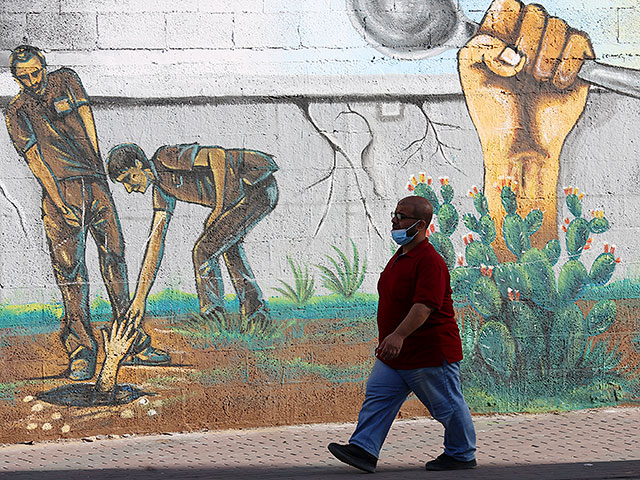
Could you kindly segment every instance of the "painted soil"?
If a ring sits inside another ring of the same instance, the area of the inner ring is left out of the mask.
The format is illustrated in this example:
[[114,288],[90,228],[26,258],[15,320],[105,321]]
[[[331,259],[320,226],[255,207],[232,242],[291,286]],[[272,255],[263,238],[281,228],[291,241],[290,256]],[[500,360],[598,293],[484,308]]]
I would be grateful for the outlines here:
[[[10,330],[3,331],[0,353],[3,367],[0,373],[0,419],[3,425],[0,442],[7,443],[113,434],[150,433],[281,425],[288,424],[354,421],[363,398],[365,380],[373,363],[376,332],[374,318],[368,317],[358,319],[289,321],[274,341],[265,344],[246,342],[241,335],[212,342],[205,329],[198,330],[160,318],[148,319],[146,325],[155,346],[171,351],[172,364],[164,367],[122,366],[118,378],[118,394],[112,404],[90,404],[88,399],[93,387],[87,382],[75,383],[59,376],[66,369],[66,356],[59,342],[57,333],[18,335]],[[632,343],[632,332],[638,332],[639,300],[619,300],[617,323],[599,339],[622,354],[621,363],[627,370],[640,364]],[[416,399],[410,399],[400,413],[400,417],[423,416],[428,412]],[[459,313],[463,319],[473,313],[467,310]]]

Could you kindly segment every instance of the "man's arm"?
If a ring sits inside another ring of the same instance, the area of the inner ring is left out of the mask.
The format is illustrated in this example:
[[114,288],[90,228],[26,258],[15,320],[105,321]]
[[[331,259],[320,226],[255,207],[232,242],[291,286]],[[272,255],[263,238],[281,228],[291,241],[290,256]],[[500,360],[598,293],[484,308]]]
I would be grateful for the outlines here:
[[405,318],[392,333],[385,337],[379,346],[377,352],[383,360],[392,360],[398,356],[402,347],[404,340],[417,329],[424,324],[430,315],[433,309],[422,303],[415,303]]
[[163,210],[155,210],[150,235],[147,244],[135,294],[131,304],[126,314],[128,320],[135,323],[136,327],[140,324],[145,312],[147,298],[162,260],[166,234],[170,220],[171,214]]
[[216,202],[212,214],[208,217],[207,228],[213,220],[218,218],[222,210],[224,202],[224,191],[226,171],[226,154],[224,149],[220,148],[202,148],[198,153],[194,161],[194,166],[207,166],[210,168],[214,182],[216,197]]
[[37,144],[34,145],[25,152],[24,156],[30,169],[41,185],[46,193],[52,200],[63,216],[65,220],[69,225],[74,226],[80,225],[80,221],[76,215],[69,207],[63,199],[60,193],[55,179],[47,166],[42,159],[38,151]]
[[96,154],[99,155],[97,134],[95,124],[94,118],[90,106],[85,104],[78,108],[78,112],[83,122],[84,126],[93,148]]
[[510,176],[518,183],[511,186],[518,199],[518,212],[524,215],[537,207],[545,212],[542,226],[533,239],[536,245],[543,245],[550,239],[557,237],[556,213],[560,155],[565,139],[580,117],[586,105],[589,85],[576,77],[585,59],[595,57],[587,34],[570,28],[563,20],[550,16],[539,4],[524,5],[520,0],[494,0],[483,20],[477,33],[458,53],[458,69],[467,107],[480,139],[485,163],[484,189],[490,212],[496,221],[497,239],[494,245],[499,258],[506,259],[513,258],[502,238],[502,224],[504,217],[500,190],[493,186]]
[[78,113],[81,118],[84,128],[93,148],[94,152],[99,156],[99,152],[98,141],[94,118],[87,94],[77,73],[65,67],[64,72],[67,87],[71,92],[73,100],[77,108]]

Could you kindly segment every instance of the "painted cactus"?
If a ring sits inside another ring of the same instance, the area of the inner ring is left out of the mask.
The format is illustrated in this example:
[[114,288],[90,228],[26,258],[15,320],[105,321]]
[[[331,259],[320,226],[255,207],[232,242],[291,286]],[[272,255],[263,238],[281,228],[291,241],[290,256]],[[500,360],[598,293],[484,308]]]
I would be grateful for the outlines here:
[[[600,300],[585,315],[576,302],[587,287],[607,284],[620,260],[615,257],[615,247],[604,244],[603,251],[588,269],[580,259],[583,252],[591,248],[594,235],[605,233],[610,226],[602,211],[592,211],[590,220],[582,217],[583,194],[573,187],[565,189],[567,207],[573,219],[566,218],[562,229],[565,234],[566,260],[556,277],[554,269],[561,257],[561,243],[552,239],[541,249],[531,247],[530,238],[542,225],[543,213],[536,209],[523,217],[518,214],[514,183],[506,177],[499,187],[505,213],[503,236],[509,249],[517,257],[515,262],[499,262],[491,244],[496,238],[495,225],[489,213],[485,196],[475,186],[468,194],[473,197],[476,214],[465,214],[462,218],[466,227],[474,233],[464,235],[465,255],[458,258],[457,266],[452,266],[452,241],[442,238],[453,233],[453,229],[440,229],[438,240],[433,245],[441,253],[445,245],[454,297],[459,305],[470,305],[483,319],[472,328],[463,328],[463,343],[468,365],[501,379],[506,384],[517,383],[524,391],[540,389],[545,392],[556,383],[554,377],[557,373],[587,368],[593,360],[593,338],[609,329],[616,318],[616,304],[610,300]],[[430,182],[419,179],[410,190],[432,201],[439,202]],[[439,211],[452,201],[443,194],[443,204],[437,203]],[[594,371],[602,369],[593,366]]]
[[431,243],[445,261],[449,269],[454,268],[456,261],[456,254],[450,238],[458,226],[459,218],[457,210],[451,203],[454,197],[454,190],[450,185],[447,177],[440,178],[440,191],[442,202],[440,202],[436,193],[432,186],[433,181],[431,177],[426,177],[425,173],[419,173],[418,177],[412,176],[408,184],[407,189],[416,195],[424,197],[430,202],[433,207],[434,218],[436,216],[439,229],[437,231],[433,221],[428,231],[429,239]]
[[478,235],[481,241],[486,244],[491,244],[496,238],[496,229],[494,221],[489,214],[488,203],[485,195],[479,191],[478,186],[473,186],[468,195],[473,198],[474,206],[479,216],[476,216],[470,213],[463,215],[463,221],[467,228]]
[[[583,195],[574,188],[567,192],[567,206],[574,219],[565,221],[567,260],[562,266],[556,279],[553,267],[560,258],[559,242],[551,239],[543,249],[532,248],[529,239],[542,223],[542,212],[534,210],[524,218],[517,214],[516,197],[508,181],[501,188],[501,196],[506,213],[503,229],[503,234],[508,247],[517,257],[516,262],[496,263],[481,267],[480,276],[468,290],[467,297],[470,305],[486,320],[478,335],[480,356],[491,370],[507,379],[513,375],[539,379],[556,371],[566,371],[579,367],[586,351],[589,339],[606,331],[615,322],[616,306],[612,300],[600,300],[585,316],[576,303],[585,288],[608,283],[620,258],[614,258],[615,248],[604,244],[604,250],[593,262],[589,271],[580,260],[581,253],[591,247],[592,235],[607,232],[609,225],[602,212],[594,212],[592,221],[588,221],[581,216]],[[478,260],[467,258],[467,262],[471,267]],[[515,357],[508,355],[512,344]]]

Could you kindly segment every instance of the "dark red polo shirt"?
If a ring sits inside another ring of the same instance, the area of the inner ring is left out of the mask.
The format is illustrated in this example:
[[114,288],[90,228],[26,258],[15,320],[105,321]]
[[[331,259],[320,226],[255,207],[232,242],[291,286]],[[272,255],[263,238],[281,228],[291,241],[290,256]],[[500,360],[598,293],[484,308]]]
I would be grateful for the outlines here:
[[444,358],[449,364],[463,359],[461,341],[452,303],[449,271],[444,261],[429,242],[425,240],[405,254],[401,254],[401,249],[393,256],[381,274],[378,284],[379,299],[377,319],[380,342],[402,322],[415,303],[422,303],[433,309],[425,323],[405,339],[399,355],[393,361],[379,359],[389,366],[396,369],[412,369],[442,365]]

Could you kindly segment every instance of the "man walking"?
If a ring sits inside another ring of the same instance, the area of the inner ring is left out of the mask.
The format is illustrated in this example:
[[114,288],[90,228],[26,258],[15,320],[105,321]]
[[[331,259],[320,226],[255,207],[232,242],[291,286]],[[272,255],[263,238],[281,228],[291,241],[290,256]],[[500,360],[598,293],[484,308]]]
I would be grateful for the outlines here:
[[[24,45],[16,48],[10,56],[10,69],[22,89],[6,109],[6,122],[10,137],[17,151],[26,161],[42,188],[42,202],[43,220],[55,277],[62,295],[64,314],[60,336],[69,357],[68,377],[73,380],[88,380],[94,376],[96,365],[97,345],[90,323],[89,286],[85,258],[86,235],[90,232],[97,246],[101,271],[111,304],[114,319],[125,313],[129,303],[129,295],[126,265],[124,261],[124,244],[117,212],[109,189],[100,155],[93,115],[87,95],[76,73],[72,69],[64,68],[48,73],[44,53],[32,46]],[[168,363],[168,354],[150,347],[150,337],[141,331],[134,345],[134,362],[144,362],[149,364]]]
[[135,295],[127,314],[129,320],[139,323],[144,316],[146,300],[162,260],[167,229],[177,200],[202,205],[214,209],[205,221],[204,229],[192,251],[197,291],[201,313],[224,312],[224,291],[218,257],[223,258],[236,291],[241,313],[246,319],[259,323],[268,321],[268,309],[247,259],[242,242],[246,234],[263,218],[275,208],[278,197],[278,189],[273,173],[279,169],[270,156],[261,152],[243,149],[225,149],[213,146],[203,146],[195,143],[160,147],[150,160],[136,144],[122,144],[115,147],[108,153],[107,168],[112,181],[122,183],[129,193],[135,192],[144,193],[152,184],[154,216]]
[[378,283],[379,301],[377,319],[379,334],[379,345],[376,350],[377,358],[367,383],[365,400],[360,411],[356,429],[347,445],[331,443],[328,448],[334,456],[343,462],[367,472],[374,472],[382,445],[393,421],[409,393],[413,392],[427,408],[432,416],[445,427],[443,454],[426,464],[426,470],[447,470],[475,468],[475,432],[470,413],[461,391],[458,363],[462,360],[462,346],[452,304],[449,272],[444,261],[429,242],[425,234],[434,213],[431,204],[422,197],[414,196],[401,199],[392,215],[392,237],[401,246],[383,270]]

